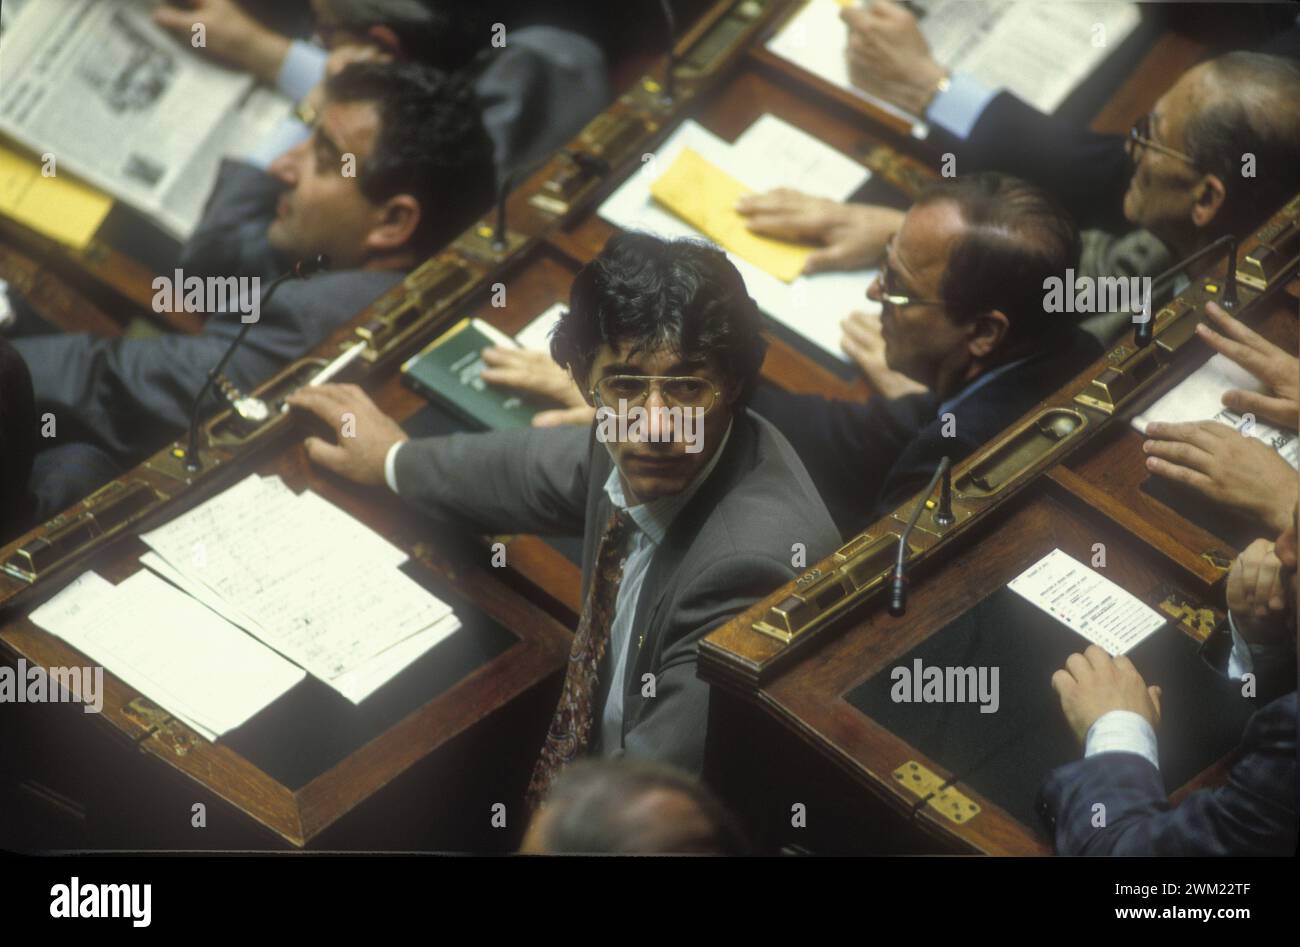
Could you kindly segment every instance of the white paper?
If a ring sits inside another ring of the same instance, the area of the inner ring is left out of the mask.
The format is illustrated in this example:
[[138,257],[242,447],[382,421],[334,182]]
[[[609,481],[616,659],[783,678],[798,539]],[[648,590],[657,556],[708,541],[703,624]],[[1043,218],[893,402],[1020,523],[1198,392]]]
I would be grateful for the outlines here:
[[352,700],[374,676],[375,666],[388,667],[392,648],[435,627],[441,639],[456,628],[445,621],[452,609],[397,569],[405,554],[309,490],[300,496],[253,475],[174,520],[140,538],[175,571],[225,604],[223,615]]
[[[936,61],[953,71],[969,74],[990,88],[1005,89],[1049,115],[1135,30],[1141,19],[1136,3],[1049,0],[913,0],[912,6],[923,10],[918,23]],[[838,0],[811,0],[766,46],[769,50],[808,72],[867,101],[891,115],[913,123],[912,135],[923,138],[929,133],[925,121],[852,85],[845,55],[849,29],[841,19]]]
[[[603,219],[626,230],[646,231],[666,238],[701,237],[700,232],[653,201],[649,187],[658,176],[667,171],[683,149],[688,147],[758,192],[784,186],[837,201],[844,201],[870,178],[869,170],[799,129],[771,115],[764,115],[730,145],[693,121],[685,121],[662,145],[653,161],[648,161],[605,201],[599,212]],[[846,363],[851,359],[841,350],[841,321],[856,310],[877,314],[880,305],[867,299],[864,293],[875,277],[876,270],[801,276],[789,284],[729,252],[728,257],[739,270],[752,297],[765,313]]]
[[1215,353],[1207,362],[1179,383],[1143,412],[1132,419],[1132,426],[1144,436],[1150,422],[1175,423],[1215,421],[1250,435],[1276,449],[1281,457],[1294,468],[1300,467],[1300,445],[1295,432],[1282,430],[1257,419],[1249,427],[1243,416],[1226,408],[1222,403],[1222,394],[1231,389],[1259,392],[1264,390],[1263,384],[1249,372],[1220,353]]
[[515,340],[525,349],[550,353],[550,338],[552,331],[567,311],[567,303],[557,302],[545,310],[515,335]]
[[93,572],[85,573],[29,616],[35,624],[60,637],[211,741],[237,727],[296,685],[305,676],[300,670],[198,602],[146,571],[140,571],[115,587]]
[[1009,583],[1008,587],[1091,642],[1101,647],[1113,656],[1124,654],[1167,623],[1167,619],[1114,582],[1076,560],[1058,548],[1051,552]]

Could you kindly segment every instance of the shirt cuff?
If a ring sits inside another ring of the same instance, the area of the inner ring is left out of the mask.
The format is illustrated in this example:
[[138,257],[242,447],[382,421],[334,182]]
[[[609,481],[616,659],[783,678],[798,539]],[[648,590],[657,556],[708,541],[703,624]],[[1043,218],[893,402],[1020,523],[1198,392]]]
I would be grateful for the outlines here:
[[997,89],[988,87],[973,77],[960,73],[951,73],[949,87],[934,96],[926,110],[924,117],[931,123],[939,126],[952,135],[962,140],[968,138],[973,127],[988,104],[997,94]]
[[1113,710],[1102,715],[1090,727],[1085,740],[1085,758],[1108,752],[1124,752],[1135,753],[1145,758],[1158,769],[1158,747],[1156,735],[1150,723],[1138,713],[1126,710]]
[[245,155],[245,161],[265,171],[279,157],[311,136],[311,128],[295,117],[290,116],[280,122],[268,137]]
[[317,85],[324,80],[328,54],[326,50],[301,40],[294,40],[291,44],[282,64],[276,82],[277,88],[294,102],[300,101]]
[[406,441],[399,441],[391,446],[385,458],[384,472],[385,480],[388,486],[395,494],[399,492],[396,479],[396,460],[399,450]]

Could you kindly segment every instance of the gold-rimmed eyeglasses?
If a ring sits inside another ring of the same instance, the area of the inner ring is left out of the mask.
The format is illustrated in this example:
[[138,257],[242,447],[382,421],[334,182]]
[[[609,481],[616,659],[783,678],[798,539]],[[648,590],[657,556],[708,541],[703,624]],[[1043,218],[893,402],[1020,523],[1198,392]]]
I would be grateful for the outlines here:
[[[913,305],[930,305],[947,306],[944,301],[926,299],[893,292],[894,279],[888,263],[889,254],[892,249],[892,238],[886,245],[880,268],[878,280],[880,287],[878,300],[897,308]],[[868,298],[872,298],[868,286]]]
[[1135,120],[1129,132],[1128,140],[1131,154],[1135,163],[1139,158],[1138,148],[1147,148],[1181,161],[1194,168],[1196,164],[1195,160],[1188,155],[1154,141],[1151,136],[1151,131],[1154,124],[1154,113],[1146,113]]
[[621,404],[628,409],[644,405],[656,384],[666,406],[709,411],[721,396],[721,392],[708,380],[693,376],[612,375],[601,378],[596,382],[590,393],[596,405],[618,413]]

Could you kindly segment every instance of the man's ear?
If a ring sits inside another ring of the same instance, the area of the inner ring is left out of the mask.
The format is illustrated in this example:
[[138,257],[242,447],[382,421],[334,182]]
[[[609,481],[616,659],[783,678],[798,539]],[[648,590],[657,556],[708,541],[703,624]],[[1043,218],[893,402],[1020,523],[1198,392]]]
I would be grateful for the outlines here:
[[397,34],[390,27],[383,25],[371,25],[366,32],[366,37],[397,60],[406,58],[406,53]]
[[968,344],[972,357],[979,359],[987,359],[1004,343],[1010,328],[1010,320],[1001,310],[991,310],[975,319],[970,325]]
[[371,229],[366,239],[366,248],[376,253],[388,253],[414,249],[409,245],[421,221],[421,208],[418,200],[410,194],[398,194],[386,200],[378,212],[376,224]]
[[1212,222],[1220,210],[1226,198],[1226,188],[1221,178],[1213,174],[1205,174],[1194,187],[1194,201],[1192,209],[1192,221],[1197,228],[1205,228]]

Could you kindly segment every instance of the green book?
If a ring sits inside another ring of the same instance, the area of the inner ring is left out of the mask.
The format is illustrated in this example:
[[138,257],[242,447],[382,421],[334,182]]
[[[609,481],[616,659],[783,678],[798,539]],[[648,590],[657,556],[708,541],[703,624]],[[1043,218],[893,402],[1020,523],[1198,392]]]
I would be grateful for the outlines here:
[[538,404],[509,390],[487,384],[480,376],[485,365],[479,352],[489,345],[520,347],[515,340],[480,319],[466,317],[403,364],[401,371],[404,383],[425,396],[443,403],[473,424],[488,429],[503,429],[529,426],[533,417],[542,408]]

